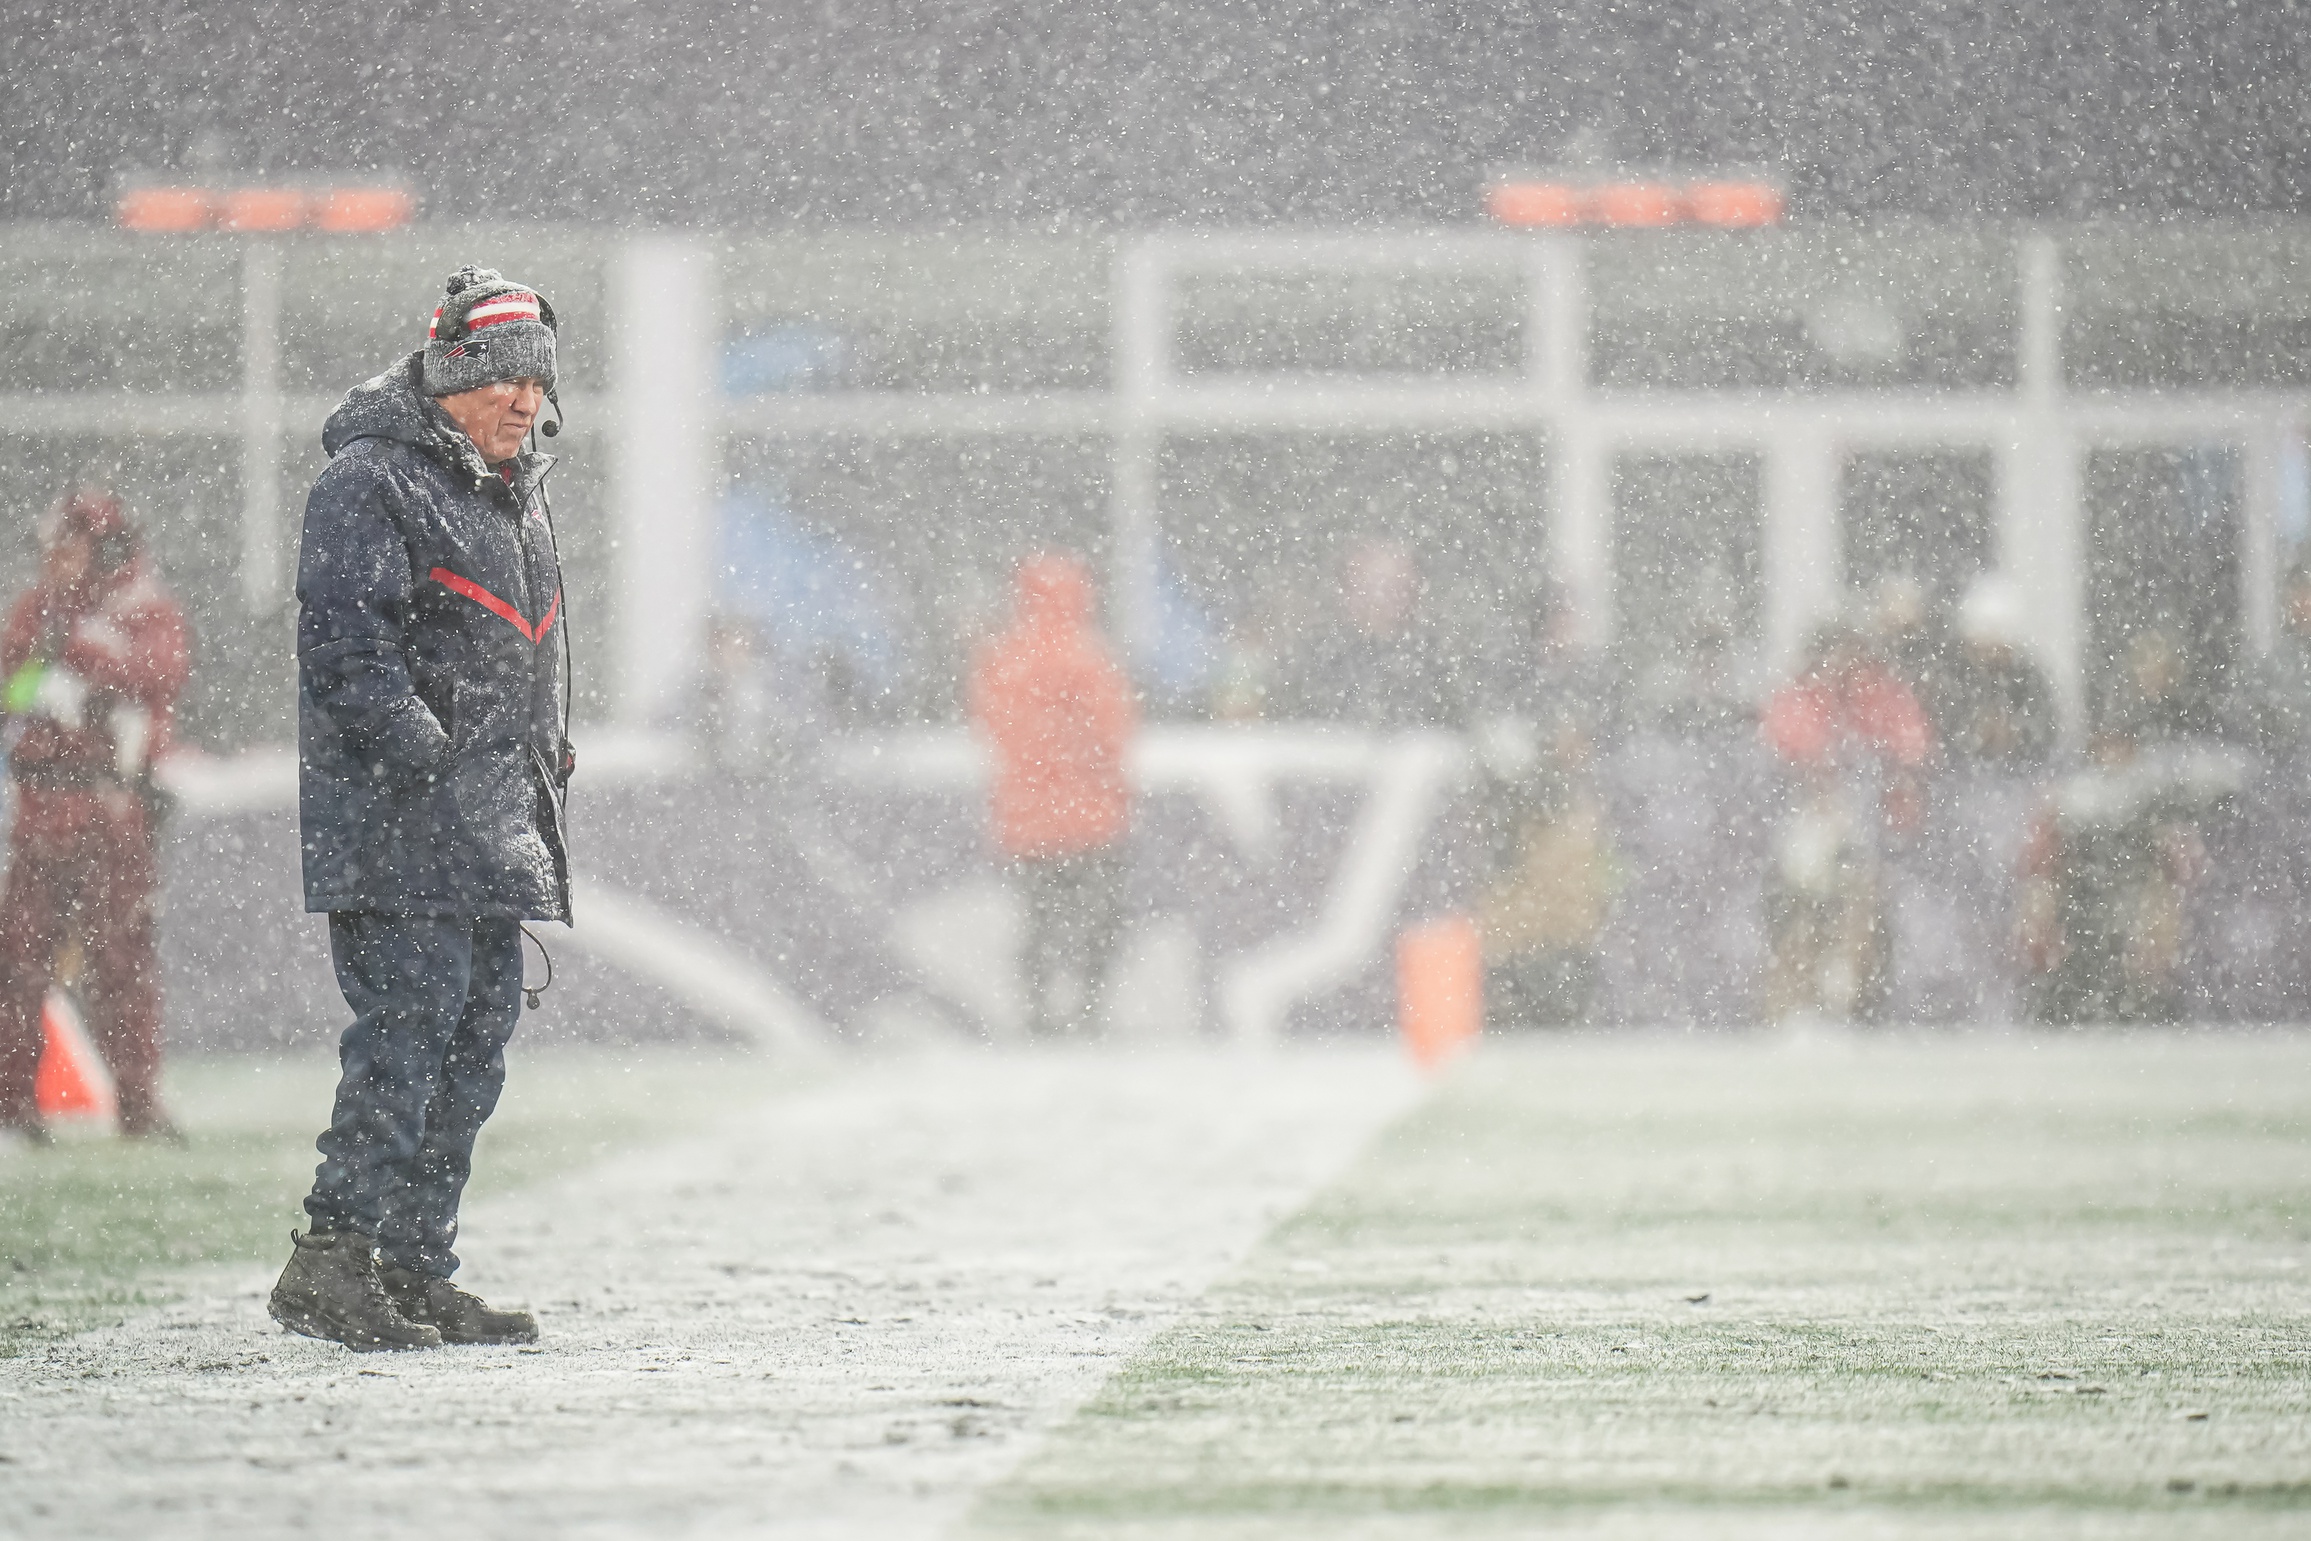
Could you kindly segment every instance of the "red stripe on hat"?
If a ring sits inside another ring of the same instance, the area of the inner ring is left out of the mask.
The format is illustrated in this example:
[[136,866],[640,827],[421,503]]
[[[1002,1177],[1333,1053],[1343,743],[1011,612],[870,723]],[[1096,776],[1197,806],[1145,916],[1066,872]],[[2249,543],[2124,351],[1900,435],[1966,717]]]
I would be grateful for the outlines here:
[[540,303],[535,295],[526,293],[510,293],[494,297],[474,307],[467,315],[467,328],[473,330],[505,322],[522,321],[537,321],[541,319]]
[[428,341],[433,340],[436,335],[443,307],[437,306],[429,322],[428,331]]

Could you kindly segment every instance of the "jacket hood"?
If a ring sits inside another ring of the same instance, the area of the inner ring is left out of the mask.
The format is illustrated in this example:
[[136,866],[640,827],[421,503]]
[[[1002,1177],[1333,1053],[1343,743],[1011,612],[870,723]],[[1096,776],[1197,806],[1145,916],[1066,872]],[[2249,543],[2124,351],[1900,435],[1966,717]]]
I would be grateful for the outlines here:
[[1016,580],[1017,615],[1022,624],[1037,629],[1073,631],[1085,628],[1090,616],[1091,594],[1088,574],[1081,561],[1063,555],[1043,555],[1031,559],[1022,566]]
[[[322,433],[323,450],[333,457],[360,439],[377,438],[408,444],[431,456],[478,487],[497,477],[472,442],[442,407],[420,390],[423,350],[416,350],[379,375],[353,388],[327,419]],[[515,456],[514,489],[525,495],[554,463],[554,457],[525,453]]]

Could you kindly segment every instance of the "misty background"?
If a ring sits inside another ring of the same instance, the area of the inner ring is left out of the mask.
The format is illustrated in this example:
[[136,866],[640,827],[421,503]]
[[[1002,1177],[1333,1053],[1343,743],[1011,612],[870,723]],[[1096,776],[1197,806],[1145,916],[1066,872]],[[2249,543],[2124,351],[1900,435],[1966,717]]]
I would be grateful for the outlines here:
[[1631,164],[1760,165],[1787,179],[1793,216],[2057,217],[2282,214],[2301,209],[2311,179],[2304,11],[2296,3],[1722,4],[889,3],[751,4],[609,0],[538,6],[31,3],[0,13],[0,216],[99,217],[123,173],[203,170],[203,157],[267,176],[360,168],[405,173],[423,190],[425,217],[758,227],[1469,222],[1491,169],[1552,160],[1584,129],[1602,153]]

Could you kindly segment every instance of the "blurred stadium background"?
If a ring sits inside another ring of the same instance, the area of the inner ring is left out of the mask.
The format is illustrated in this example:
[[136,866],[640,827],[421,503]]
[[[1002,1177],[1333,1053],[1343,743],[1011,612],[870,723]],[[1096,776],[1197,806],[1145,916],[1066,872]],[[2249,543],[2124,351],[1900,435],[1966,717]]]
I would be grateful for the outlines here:
[[[2311,524],[2304,446],[2311,294],[2293,277],[2310,234],[2295,226],[1926,225],[1890,222],[1753,229],[1427,230],[1384,234],[618,236],[561,226],[413,228],[380,234],[165,234],[23,222],[0,234],[11,347],[0,486],[24,519],[74,478],[113,483],[148,522],[202,641],[185,735],[225,765],[188,784],[169,931],[180,1043],[325,1033],[335,1016],[296,898],[283,745],[293,732],[290,571],[302,488],[319,467],[318,423],[342,389],[405,349],[440,271],[477,254],[542,284],[571,322],[555,498],[569,563],[585,736],[603,748],[581,812],[590,857],[844,1022],[881,1009],[978,1031],[1010,1021],[1003,991],[961,962],[1007,924],[984,862],[958,693],[968,648],[1001,620],[1015,561],[1053,544],[1091,555],[1151,706],[1138,954],[1213,1031],[1387,1020],[1386,938],[1454,889],[1453,762],[1389,759],[1399,729],[1465,729],[1522,668],[1533,616],[1561,616],[1565,647],[1624,667],[1689,646],[1698,609],[1724,615],[1751,695],[1794,666],[1807,631],[1899,568],[1948,601],[1984,570],[2009,575],[2074,743],[2135,633],[2161,624],[2186,640],[2191,687],[2212,702],[2276,635],[2280,581]],[[1772,771],[1753,743],[1648,732],[1640,701],[1606,768],[1632,870],[1615,929],[1609,1016],[1735,1022],[1755,1013],[1758,842]],[[1311,637],[1336,624],[1343,562],[1375,535],[1407,542],[1423,572],[1427,643],[1455,694],[1408,714],[1267,679],[1248,703],[1227,694],[1242,633]],[[2001,937],[1935,976],[1928,933],[2010,879],[2026,797],[1942,798],[1949,860],[1916,864],[1900,1010],[1931,1018],[2014,1011]],[[2203,891],[2196,1008],[2213,1015],[2286,1014],[2293,897],[2236,869]],[[576,1014],[588,1032],[703,1031],[696,1001],[647,980]],[[1295,937],[1317,952],[1278,1005],[1230,1005],[1246,961]],[[263,987],[234,962],[257,942],[297,983]],[[760,646],[770,695],[747,706],[730,674]],[[30,577],[30,541],[9,550],[11,583]],[[1361,859],[1386,881],[1350,895]]]
[[[2146,631],[2175,649],[2182,719],[2210,728],[2283,633],[2283,583],[2311,529],[2311,310],[2293,34],[2282,20],[2068,4],[2029,20],[1883,6],[1812,21],[1779,13],[1184,5],[1136,16],[906,4],[808,15],[586,2],[540,17],[390,6],[343,17],[279,7],[29,10],[6,23],[19,82],[0,141],[0,502],[20,528],[71,480],[110,482],[145,520],[201,637],[183,731],[214,762],[185,769],[171,862],[170,1009],[179,1044],[266,1043],[333,1033],[339,1008],[296,892],[288,771],[292,546],[328,405],[410,345],[443,271],[479,259],[541,285],[567,319],[559,510],[588,755],[576,814],[600,905],[551,1020],[579,1036],[1010,1031],[1019,1013],[996,958],[1014,929],[986,852],[958,688],[969,647],[1001,619],[1016,559],[1048,545],[1086,553],[1149,704],[1130,960],[1164,1019],[1120,1028],[1251,1035],[1385,1026],[1395,1011],[1390,940],[1480,882],[1484,724],[1530,711],[1534,678],[1580,704],[1616,845],[1593,1011],[1602,1021],[1741,1023],[1763,1011],[1765,875],[1789,791],[1752,731],[1696,731],[1695,693],[1741,717],[1800,664],[1810,634],[1899,573],[1945,614],[1984,572],[2001,576],[2074,755],[2123,690]],[[1941,767],[1923,828],[1888,863],[1891,1020],[1982,1020],[2023,1010],[2015,910],[2027,828],[2057,765]],[[2304,1011],[2292,762],[2233,734],[2235,793],[2205,819],[2180,987],[2189,1014],[2261,1021]],[[1595,226],[1504,227],[1503,180],[1650,182],[1766,168],[1774,208],[1760,227],[1654,226],[1639,203]],[[1411,561],[1428,704],[1375,703],[1319,658],[1375,549]],[[414,224],[359,234],[208,204],[181,232],[120,228],[139,195],[320,187],[344,167],[416,195]],[[425,59],[505,42],[521,60],[482,89]],[[0,579],[30,575],[30,537],[0,548]]]

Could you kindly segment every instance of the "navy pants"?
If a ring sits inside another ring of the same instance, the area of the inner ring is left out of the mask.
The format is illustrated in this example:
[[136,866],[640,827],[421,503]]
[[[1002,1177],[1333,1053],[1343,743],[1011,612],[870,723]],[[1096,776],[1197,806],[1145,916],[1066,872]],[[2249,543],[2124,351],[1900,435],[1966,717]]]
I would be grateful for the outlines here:
[[459,1264],[451,1248],[476,1136],[496,1106],[504,1080],[504,1049],[514,1030],[521,1003],[522,962],[519,925],[513,920],[332,913],[329,922],[335,972],[355,1019],[340,1043],[341,1074],[331,1126],[317,1142],[323,1157],[305,1207],[316,1231],[351,1231],[375,1237],[386,1260],[417,1272],[447,1279]]

